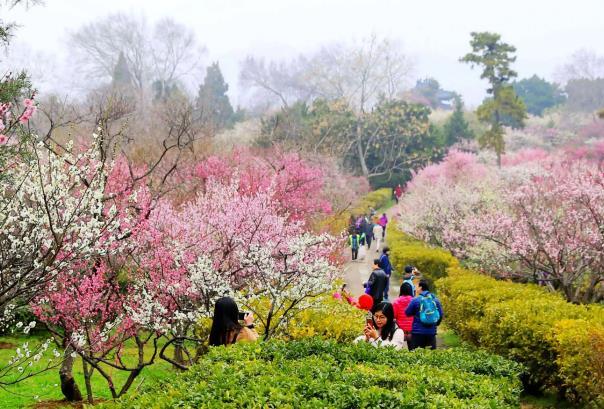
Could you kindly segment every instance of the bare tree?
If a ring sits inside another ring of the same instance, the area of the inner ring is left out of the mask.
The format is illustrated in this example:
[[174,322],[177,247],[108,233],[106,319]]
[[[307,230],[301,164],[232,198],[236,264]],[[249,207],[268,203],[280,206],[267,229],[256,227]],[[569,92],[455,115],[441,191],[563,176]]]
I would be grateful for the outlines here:
[[71,40],[74,51],[79,54],[82,66],[86,68],[88,72],[102,78],[111,79],[120,54],[124,55],[134,82],[135,87],[142,90],[147,80],[150,66],[150,52],[149,48],[147,23],[145,18],[121,13],[117,13],[83,26],[71,34]]
[[386,38],[380,39],[375,34],[355,44],[336,44],[323,48],[311,61],[308,79],[314,82],[314,87],[321,96],[330,99],[345,99],[355,111],[362,113],[375,104],[380,96],[391,98],[401,93],[406,86],[413,68],[413,64],[409,57],[404,54],[398,44]]
[[82,64],[88,72],[107,80],[111,79],[121,53],[126,62],[134,87],[141,92],[153,81],[174,82],[191,73],[199,66],[205,49],[199,45],[192,30],[167,18],[159,21],[151,28],[144,17],[121,13],[117,13],[83,26],[71,34],[72,47],[79,56]]
[[290,62],[273,62],[267,63],[262,59],[248,57],[241,65],[240,79],[243,86],[264,93],[270,104],[276,103],[286,108],[296,101],[307,101],[319,97],[329,100],[345,100],[358,112],[363,112],[376,103],[380,96],[391,98],[400,94],[407,85],[413,66],[411,59],[402,52],[398,44],[387,39],[373,35],[357,43],[349,44],[335,44],[323,48],[318,52],[308,57],[302,55]]
[[604,56],[599,55],[590,50],[584,49],[580,49],[571,55],[566,63],[558,67],[555,74],[556,80],[565,85],[569,80],[582,79],[595,80],[599,78],[604,78]]
[[151,49],[153,75],[155,80],[159,80],[168,83],[173,83],[194,72],[201,67],[202,58],[206,51],[205,47],[198,44],[193,31],[185,26],[176,22],[169,18],[164,18],[156,23],[153,32],[153,37]]
[[308,67],[309,62],[306,57],[301,55],[297,58],[288,62],[283,61],[279,62],[272,61],[267,63],[264,59],[249,56],[241,63],[240,78],[240,83],[247,88],[255,91],[255,97],[268,103],[269,106],[277,105],[286,108],[296,101],[307,101],[317,95],[311,83],[307,81]]

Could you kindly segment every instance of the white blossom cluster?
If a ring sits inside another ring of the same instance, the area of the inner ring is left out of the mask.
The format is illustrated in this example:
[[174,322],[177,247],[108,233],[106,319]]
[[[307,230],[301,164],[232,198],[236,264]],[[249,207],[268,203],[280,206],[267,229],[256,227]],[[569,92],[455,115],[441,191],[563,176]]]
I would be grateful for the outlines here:
[[9,305],[20,299],[26,300],[36,295],[37,291],[59,272],[68,271],[75,262],[107,253],[111,247],[124,232],[120,231],[120,221],[117,216],[117,209],[113,206],[108,208],[104,196],[107,167],[100,159],[95,136],[93,147],[83,153],[73,154],[71,142],[64,154],[57,154],[41,144],[35,147],[29,159],[24,159],[11,168],[0,186],[0,318],[0,325],[10,313]]

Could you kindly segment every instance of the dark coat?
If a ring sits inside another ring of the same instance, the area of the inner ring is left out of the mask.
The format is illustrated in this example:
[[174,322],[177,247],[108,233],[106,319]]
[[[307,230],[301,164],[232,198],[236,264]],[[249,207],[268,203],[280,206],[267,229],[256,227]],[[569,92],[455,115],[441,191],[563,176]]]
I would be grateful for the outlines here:
[[367,282],[368,291],[367,293],[372,296],[375,305],[383,301],[383,297],[384,289],[385,289],[388,277],[384,271],[380,269],[375,269],[377,270],[373,270]]

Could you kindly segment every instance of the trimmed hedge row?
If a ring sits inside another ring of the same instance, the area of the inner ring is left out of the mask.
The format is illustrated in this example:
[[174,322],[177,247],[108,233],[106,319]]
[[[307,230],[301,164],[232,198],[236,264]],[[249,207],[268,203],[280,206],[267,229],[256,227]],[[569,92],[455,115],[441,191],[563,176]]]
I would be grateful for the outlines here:
[[432,284],[439,278],[446,276],[448,267],[452,265],[458,265],[457,260],[448,252],[442,249],[430,247],[423,242],[415,239],[405,234],[398,229],[395,222],[388,223],[387,232],[387,243],[390,250],[390,259],[396,273],[402,275],[405,265],[412,265],[419,269],[427,280]]
[[501,281],[461,267],[456,259],[442,249],[431,248],[403,233],[394,224],[389,231],[389,243],[396,268],[405,264],[414,264],[430,278],[442,277],[436,283],[443,306],[447,325],[458,333],[462,339],[476,346],[512,359],[525,365],[528,371],[523,381],[529,389],[557,388],[568,400],[598,407],[604,407],[604,307],[597,305],[576,305],[566,302],[560,294],[552,293],[539,286]]
[[351,215],[358,216],[364,214],[368,214],[370,209],[372,208],[376,210],[385,207],[391,201],[393,196],[392,189],[388,188],[383,188],[371,192],[359,199],[359,201],[352,207],[340,213],[328,217],[321,221],[319,228],[322,226],[334,234],[339,234],[344,231],[349,227],[349,223]]
[[439,281],[440,295],[448,325],[454,329],[463,339],[488,350],[523,363],[529,369],[525,384],[532,389],[557,388],[568,400],[604,406],[604,308],[596,305],[574,305],[567,302],[558,294],[548,292],[536,286],[499,281],[459,267],[451,267],[448,271],[449,277]]
[[308,338],[304,340],[291,342],[273,341],[257,344],[241,344],[228,347],[213,348],[191,371],[158,386],[151,386],[143,393],[118,403],[118,407],[134,409],[161,408],[383,408],[518,408],[521,385],[518,379],[521,369],[519,365],[497,356],[460,349],[430,351],[402,352],[387,348],[376,348],[366,344],[341,344],[316,338]]

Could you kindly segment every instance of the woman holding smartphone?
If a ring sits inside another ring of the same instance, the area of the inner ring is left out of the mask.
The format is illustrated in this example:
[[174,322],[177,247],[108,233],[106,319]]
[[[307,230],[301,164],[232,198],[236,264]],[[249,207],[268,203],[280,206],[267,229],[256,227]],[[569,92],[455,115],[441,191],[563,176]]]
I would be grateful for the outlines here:
[[405,336],[403,330],[398,327],[394,318],[394,310],[391,304],[386,302],[381,302],[374,307],[372,316],[368,317],[363,335],[354,340],[355,343],[362,342],[370,343],[375,346],[392,346],[398,349],[406,348]]
[[[259,337],[258,333],[254,330],[254,316],[250,313],[244,313],[240,314],[236,303],[231,297],[223,297],[216,302],[209,341],[210,346],[230,345],[237,342],[256,341]],[[243,325],[239,323],[240,318],[243,322]]]

